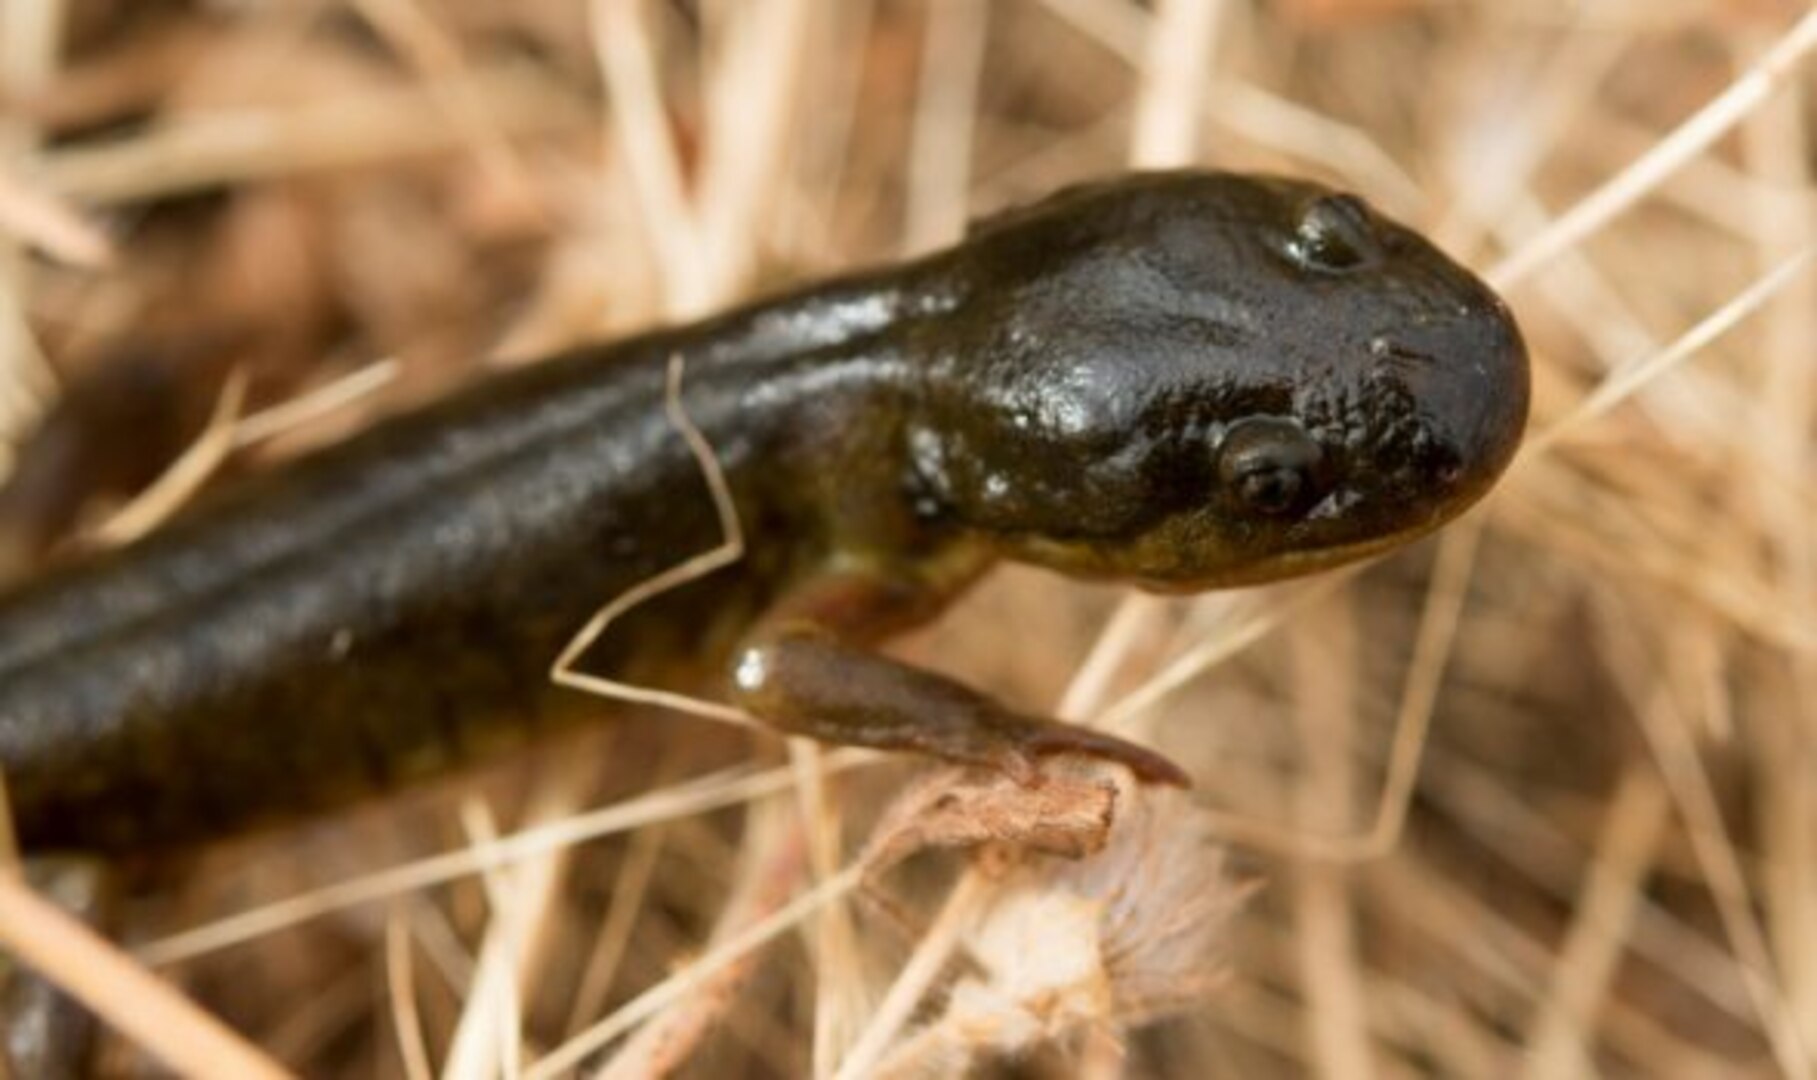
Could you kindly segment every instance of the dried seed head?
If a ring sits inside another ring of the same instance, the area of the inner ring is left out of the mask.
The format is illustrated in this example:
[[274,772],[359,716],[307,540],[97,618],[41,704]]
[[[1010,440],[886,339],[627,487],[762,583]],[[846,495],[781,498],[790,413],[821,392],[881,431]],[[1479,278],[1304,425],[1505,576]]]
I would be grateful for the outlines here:
[[1213,842],[1205,817],[1180,792],[1140,788],[1124,783],[1117,804],[1120,809],[1103,850],[1084,859],[1030,859],[1011,871],[966,941],[984,971],[965,977],[953,988],[942,1016],[899,1047],[884,1072],[894,1075],[918,1075],[931,1070],[947,1071],[981,1057],[1024,1053],[1044,1044],[1070,1044],[1093,1028],[1119,1033],[1194,1005],[1224,980],[1219,941],[1251,887],[1228,879],[1224,850]]

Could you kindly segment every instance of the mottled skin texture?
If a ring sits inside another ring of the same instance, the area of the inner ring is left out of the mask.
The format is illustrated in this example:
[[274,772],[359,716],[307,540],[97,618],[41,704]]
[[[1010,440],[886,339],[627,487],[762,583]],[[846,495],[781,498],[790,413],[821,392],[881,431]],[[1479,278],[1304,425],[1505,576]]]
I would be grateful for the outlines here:
[[68,569],[0,602],[0,756],[27,848],[141,849],[208,837],[269,816],[307,811],[461,763],[499,739],[588,712],[586,698],[548,683],[549,663],[597,605],[720,538],[702,476],[662,409],[667,358],[685,358],[684,406],[726,470],[750,547],[741,565],[640,608],[583,659],[583,668],[639,679],[678,654],[720,658],[734,699],[779,727],[837,741],[916,749],[1027,774],[1039,755],[1078,748],[1127,762],[1150,779],[1179,779],[1165,762],[1133,747],[1012,711],[960,685],[869,652],[877,637],[930,617],[997,557],[1176,592],[1279,579],[1374,553],[1430,530],[1481,496],[1511,457],[1527,412],[1526,354],[1505,308],[1483,285],[1419,238],[1346,197],[1300,182],[1224,174],[1144,175],[1068,191],[980,226],[962,246],[914,263],[822,284],[693,326],[577,352],[480,386],[209,500],[143,543]]

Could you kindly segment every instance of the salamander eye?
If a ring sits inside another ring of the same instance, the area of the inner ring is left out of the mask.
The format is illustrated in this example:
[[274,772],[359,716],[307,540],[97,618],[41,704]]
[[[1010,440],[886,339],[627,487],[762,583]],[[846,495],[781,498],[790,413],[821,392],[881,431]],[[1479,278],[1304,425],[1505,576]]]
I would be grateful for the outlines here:
[[1331,272],[1348,270],[1376,261],[1380,255],[1380,247],[1373,229],[1368,208],[1359,198],[1345,193],[1319,196],[1303,207],[1289,250],[1294,259],[1307,268]]
[[1296,513],[1310,504],[1318,490],[1323,455],[1320,447],[1293,421],[1272,417],[1260,417],[1238,422],[1227,431],[1217,450],[1217,470],[1224,487],[1243,509],[1270,517],[1281,517]]

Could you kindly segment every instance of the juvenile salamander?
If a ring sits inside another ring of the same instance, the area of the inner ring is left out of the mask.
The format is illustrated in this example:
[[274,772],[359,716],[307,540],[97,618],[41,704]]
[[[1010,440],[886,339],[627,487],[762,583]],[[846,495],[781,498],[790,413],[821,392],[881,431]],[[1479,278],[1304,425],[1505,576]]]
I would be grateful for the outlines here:
[[1504,305],[1472,275],[1356,198],[1285,178],[1168,172],[1079,187],[983,223],[958,247],[910,263],[813,286],[698,324],[575,352],[485,383],[205,501],[145,541],[68,568],[0,601],[0,758],[25,846],[105,851],[170,846],[279,814],[312,810],[464,762],[503,732],[551,724],[591,703],[549,683],[550,662],[598,605],[720,538],[704,479],[663,407],[668,358],[685,360],[684,408],[723,464],[749,544],[741,564],[637,609],[581,665],[636,680],[679,654],[722,657],[731,699],[780,729],[835,742],[915,750],[1028,775],[1040,755],[1078,750],[1126,762],[1148,779],[1178,779],[1164,760],[1132,745],[1009,709],[957,683],[871,652],[878,637],[928,618],[999,557],[1171,592],[1255,583],[1313,571],[1387,549],[1433,529],[1482,495],[1510,459],[1527,414],[1525,349]]

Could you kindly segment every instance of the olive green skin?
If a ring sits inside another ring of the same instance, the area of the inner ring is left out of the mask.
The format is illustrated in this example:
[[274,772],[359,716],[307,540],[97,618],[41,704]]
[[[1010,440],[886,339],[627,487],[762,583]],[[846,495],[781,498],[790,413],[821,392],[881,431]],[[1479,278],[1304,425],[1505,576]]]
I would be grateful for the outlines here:
[[1195,172],[1140,175],[1074,189],[982,224],[960,246],[918,261],[813,286],[698,324],[574,352],[487,382],[206,500],[145,541],[63,570],[0,601],[0,760],[27,848],[146,849],[212,837],[273,816],[313,811],[462,764],[499,742],[588,713],[585,697],[549,683],[550,662],[599,604],[721,538],[703,477],[663,409],[668,358],[685,360],[684,407],[727,473],[749,548],[738,566],[640,607],[584,658],[584,668],[638,679],[683,655],[719,662],[766,607],[834,566],[864,565],[904,578],[942,602],[998,557],[1175,592],[1273,580],[1375,553],[1431,530],[1479,498],[1512,457],[1527,413],[1526,352],[1506,308],[1482,283],[1410,231],[1318,186],[1275,178]]

